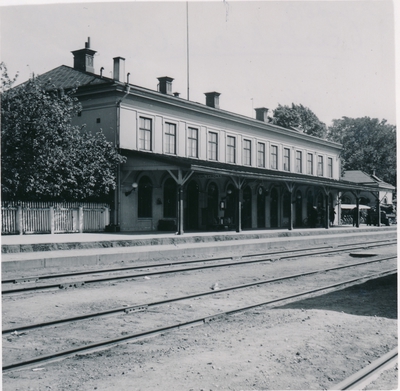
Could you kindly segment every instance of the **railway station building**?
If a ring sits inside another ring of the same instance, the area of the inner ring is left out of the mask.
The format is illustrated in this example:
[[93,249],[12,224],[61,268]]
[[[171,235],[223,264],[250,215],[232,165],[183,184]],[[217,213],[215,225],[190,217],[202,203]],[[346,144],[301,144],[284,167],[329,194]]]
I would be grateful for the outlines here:
[[156,79],[154,91],[129,83],[130,73],[125,73],[125,58],[119,57],[113,58],[113,77],[103,76],[103,68],[95,74],[94,61],[95,50],[90,49],[90,38],[84,48],[73,52],[73,67],[62,65],[40,76],[60,88],[78,87],[76,95],[83,107],[74,123],[84,125],[93,133],[102,130],[108,140],[113,142],[127,160],[118,169],[118,184],[112,204],[111,222],[122,231],[174,231],[182,235],[185,231],[267,229],[274,228],[326,227],[339,223],[341,195],[344,191],[354,194],[357,202],[360,192],[369,192],[379,200],[379,195],[371,184],[360,184],[342,179],[340,160],[341,145],[333,142],[305,134],[297,130],[280,127],[269,122],[267,107],[255,108],[255,119],[220,109],[221,94],[215,91],[205,92],[205,104],[192,102],[173,92],[173,77],[163,76]]

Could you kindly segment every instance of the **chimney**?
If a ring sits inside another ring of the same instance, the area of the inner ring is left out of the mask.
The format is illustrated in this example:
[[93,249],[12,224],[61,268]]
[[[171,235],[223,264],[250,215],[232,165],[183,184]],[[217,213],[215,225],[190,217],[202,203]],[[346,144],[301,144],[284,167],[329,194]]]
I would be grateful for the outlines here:
[[159,92],[163,93],[164,94],[172,95],[172,82],[174,79],[170,77],[166,76],[164,77],[160,77],[158,78],[159,82]]
[[175,92],[172,94],[176,97],[179,97],[180,95],[180,93],[179,92]]
[[219,109],[219,97],[221,94],[217,92],[207,92],[209,93],[205,93],[206,97],[206,105],[214,108]]
[[119,57],[114,57],[113,60],[114,60],[113,73],[113,79],[117,81],[125,82],[124,78],[125,76],[125,58]]
[[85,43],[85,48],[80,50],[72,51],[72,53],[74,57],[74,69],[81,71],[86,72],[94,73],[94,55],[96,51],[90,49],[90,37],[88,37],[88,41],[86,42]]
[[268,122],[268,113],[269,109],[264,107],[260,107],[262,108],[255,108],[256,114],[256,119],[263,122]]

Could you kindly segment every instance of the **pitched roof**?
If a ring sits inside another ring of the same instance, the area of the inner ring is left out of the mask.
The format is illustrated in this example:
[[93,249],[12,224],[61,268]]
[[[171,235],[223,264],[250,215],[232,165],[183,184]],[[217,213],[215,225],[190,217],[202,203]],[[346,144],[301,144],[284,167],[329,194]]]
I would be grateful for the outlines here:
[[345,171],[342,177],[344,179],[348,181],[359,183],[377,183],[371,177],[362,171],[358,170],[348,170],[350,171]]
[[395,187],[390,184],[383,181],[376,176],[374,175],[369,175],[362,171],[358,170],[348,170],[350,171],[345,171],[342,177],[342,179],[359,184],[375,184],[379,187],[387,189],[395,189]]
[[64,65],[62,65],[38,76],[38,78],[45,82],[49,80],[58,88],[62,88],[66,89],[73,88],[86,85],[95,85],[106,84],[112,82],[112,79],[111,79],[90,73],[81,71]]

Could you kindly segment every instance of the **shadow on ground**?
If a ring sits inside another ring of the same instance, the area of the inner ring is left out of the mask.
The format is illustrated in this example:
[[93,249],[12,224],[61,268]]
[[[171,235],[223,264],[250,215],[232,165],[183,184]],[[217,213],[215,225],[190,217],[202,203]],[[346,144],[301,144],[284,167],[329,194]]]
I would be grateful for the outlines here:
[[362,284],[351,287],[324,295],[292,303],[276,308],[287,309],[316,309],[343,312],[354,315],[383,317],[393,319],[397,319],[397,274],[392,275],[368,281]]

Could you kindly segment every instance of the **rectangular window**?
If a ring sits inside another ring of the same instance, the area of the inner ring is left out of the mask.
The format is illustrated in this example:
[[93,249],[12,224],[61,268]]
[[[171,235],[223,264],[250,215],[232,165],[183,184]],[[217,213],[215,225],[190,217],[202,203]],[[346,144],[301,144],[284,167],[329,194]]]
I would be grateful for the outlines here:
[[188,130],[188,156],[191,157],[198,158],[198,129],[189,127]]
[[265,167],[265,144],[263,143],[258,143],[258,149],[257,153],[258,167]]
[[318,154],[318,158],[317,175],[319,176],[323,176],[323,156],[319,155]]
[[218,153],[217,155],[218,147],[218,134],[213,132],[209,132],[208,149],[208,154],[209,160],[213,160],[217,161],[218,159]]
[[290,171],[290,149],[288,148],[284,148],[284,156],[283,167],[285,171]]
[[333,160],[332,158],[328,158],[328,175],[331,179],[333,176]]
[[302,173],[302,152],[300,151],[296,151],[296,172],[298,173]]
[[227,136],[227,159],[227,163],[236,163],[236,141],[235,137],[231,136]]
[[278,147],[273,145],[271,147],[271,159],[270,166],[271,164],[271,169],[277,169],[278,167]]
[[251,165],[251,140],[243,140],[243,161],[244,165]]
[[307,155],[307,174],[309,175],[313,175],[313,154],[309,153]]
[[176,125],[171,123],[166,123],[165,126],[165,153],[172,154],[176,154]]
[[151,151],[152,139],[152,120],[148,118],[140,117],[139,132],[139,149]]

